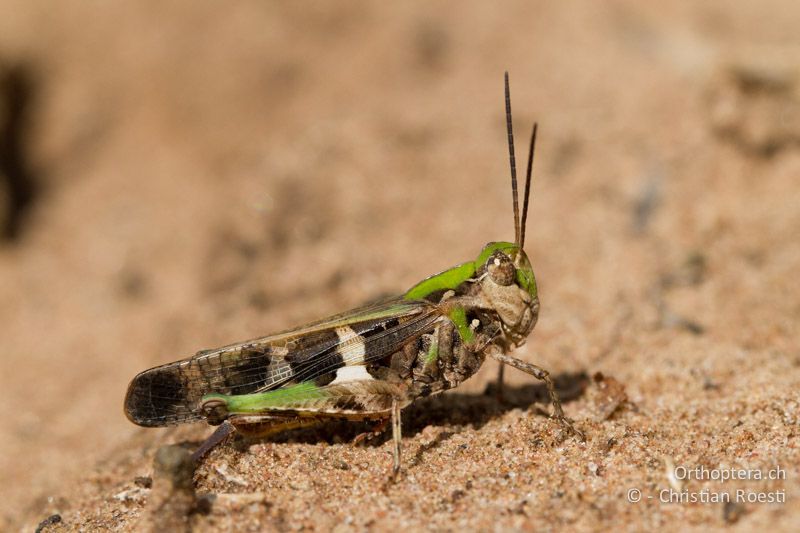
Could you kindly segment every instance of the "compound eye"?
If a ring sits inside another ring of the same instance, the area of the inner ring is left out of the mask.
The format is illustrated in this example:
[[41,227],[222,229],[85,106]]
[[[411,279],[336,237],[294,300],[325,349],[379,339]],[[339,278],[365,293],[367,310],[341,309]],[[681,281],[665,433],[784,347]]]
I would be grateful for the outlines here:
[[505,286],[511,285],[515,279],[515,274],[516,270],[510,257],[502,252],[497,251],[488,258],[486,265],[487,272],[491,280],[498,285]]

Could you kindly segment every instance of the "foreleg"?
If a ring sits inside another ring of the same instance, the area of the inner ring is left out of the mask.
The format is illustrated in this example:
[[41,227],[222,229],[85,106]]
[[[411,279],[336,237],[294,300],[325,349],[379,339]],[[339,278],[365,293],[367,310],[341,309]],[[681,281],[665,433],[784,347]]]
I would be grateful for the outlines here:
[[573,426],[572,423],[564,414],[561,403],[552,380],[550,377],[549,372],[534,364],[528,363],[494,350],[490,352],[490,356],[502,363],[511,366],[528,374],[544,382],[547,388],[550,399],[553,406],[553,412],[552,417],[556,420],[569,432],[577,436],[582,440],[586,440],[584,434]]

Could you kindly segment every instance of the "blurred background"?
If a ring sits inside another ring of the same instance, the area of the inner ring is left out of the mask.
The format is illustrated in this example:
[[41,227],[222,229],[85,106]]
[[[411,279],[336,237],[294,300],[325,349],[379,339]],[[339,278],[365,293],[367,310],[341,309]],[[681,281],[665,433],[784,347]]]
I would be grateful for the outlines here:
[[[535,119],[540,127],[527,245],[542,291],[542,314],[526,355],[553,371],[610,371],[644,397],[673,394],[686,381],[725,382],[734,358],[739,369],[798,364],[798,268],[800,264],[800,3],[787,1],[747,2],[401,2],[56,2],[4,0],[0,4],[0,401],[5,413],[0,449],[0,527],[66,498],[83,472],[128,446],[133,435],[151,434],[130,424],[121,411],[127,383],[137,372],[208,348],[286,328],[408,287],[428,275],[475,256],[486,241],[513,239],[502,91],[502,71],[509,70],[519,151]],[[466,390],[482,391],[495,369],[489,364]]]

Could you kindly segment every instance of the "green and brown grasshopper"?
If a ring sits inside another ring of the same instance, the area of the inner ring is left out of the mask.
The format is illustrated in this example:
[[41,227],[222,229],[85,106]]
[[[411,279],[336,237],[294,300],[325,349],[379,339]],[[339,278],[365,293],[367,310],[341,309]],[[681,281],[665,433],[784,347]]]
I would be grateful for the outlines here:
[[289,331],[200,352],[189,358],[150,369],[138,374],[128,387],[124,409],[129,419],[140,426],[157,427],[205,419],[211,425],[223,425],[195,454],[199,458],[234,429],[248,437],[262,437],[279,431],[308,425],[333,417],[361,420],[392,420],[395,475],[401,464],[401,410],[416,399],[454,388],[473,375],[488,356],[540,379],[546,384],[553,407],[553,416],[570,432],[580,435],[565,416],[548,371],[505,354],[524,343],[538,320],[539,302],[533,269],[523,248],[537,126],[532,127],[523,206],[520,219],[508,78],[505,74],[505,107],[511,172],[515,241],[487,243],[474,261],[465,262],[425,279],[400,296],[324,319]]

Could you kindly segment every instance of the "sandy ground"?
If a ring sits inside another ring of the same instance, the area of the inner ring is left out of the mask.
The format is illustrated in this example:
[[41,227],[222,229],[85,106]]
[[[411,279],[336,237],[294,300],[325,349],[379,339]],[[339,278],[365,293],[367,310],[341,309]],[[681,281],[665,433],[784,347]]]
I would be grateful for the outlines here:
[[[0,440],[0,530],[134,530],[192,526],[199,530],[318,529],[644,530],[713,529],[796,531],[800,526],[800,283],[800,43],[798,2],[639,2],[381,3],[141,2],[121,4],[5,0],[0,6],[0,131],[6,148],[0,170],[0,217],[6,237],[0,244],[0,395],[5,417]],[[138,371],[208,348],[290,327],[406,288],[431,273],[475,256],[486,241],[513,239],[502,103],[502,73],[510,70],[517,132],[539,120],[540,139],[527,245],[540,285],[542,312],[529,344],[516,355],[551,369],[586,442],[564,437],[550,419],[541,385],[509,369],[507,401],[501,404],[487,388],[498,369],[491,362],[459,391],[415,404],[406,411],[404,473],[396,483],[387,483],[391,447],[384,437],[360,447],[349,442],[365,425],[335,423],[246,447],[222,446],[186,481],[178,448],[155,453],[167,443],[193,448],[210,432],[204,425],[154,431],[134,427],[121,413],[126,384]],[[703,479],[734,467],[780,479]],[[662,502],[665,490],[702,500],[729,493],[732,502]],[[783,503],[736,502],[737,491],[781,499]]]

